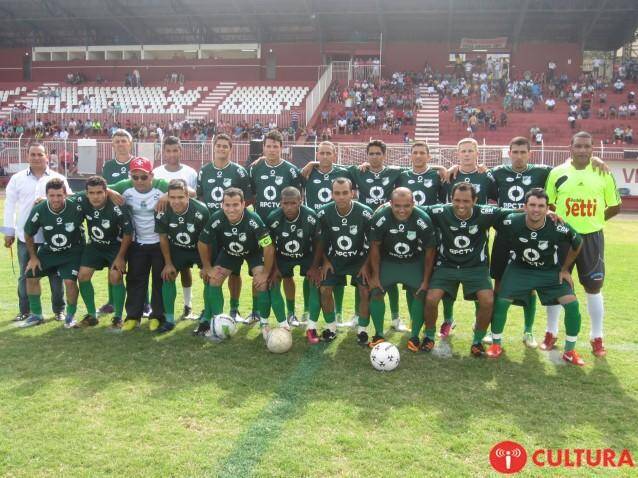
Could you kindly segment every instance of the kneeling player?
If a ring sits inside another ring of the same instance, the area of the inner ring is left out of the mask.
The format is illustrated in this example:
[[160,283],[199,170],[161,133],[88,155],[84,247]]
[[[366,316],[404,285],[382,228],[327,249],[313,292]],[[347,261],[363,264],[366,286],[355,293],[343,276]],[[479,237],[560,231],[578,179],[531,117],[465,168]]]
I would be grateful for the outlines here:
[[201,262],[197,247],[200,234],[204,227],[208,223],[209,215],[207,207],[202,203],[189,197],[187,183],[182,179],[172,179],[168,186],[168,199],[169,203],[165,210],[156,214],[155,230],[160,236],[160,246],[165,265],[162,271],[162,296],[164,309],[165,321],[157,331],[161,334],[171,331],[175,326],[174,308],[177,291],[175,282],[178,271],[182,273],[197,264],[201,269]]
[[[542,188],[534,188],[525,195],[525,213],[515,213],[506,217],[497,227],[512,253],[511,259],[505,270],[497,297],[491,326],[493,342],[486,353],[489,357],[496,358],[502,354],[501,342],[508,309],[514,300],[519,300],[524,303],[529,299],[531,291],[536,290],[542,305],[561,304],[565,310],[566,341],[563,359],[570,363],[583,366],[584,362],[574,349],[581,322],[578,300],[574,294],[570,271],[580,251],[582,239],[568,224],[557,224],[547,219],[548,205],[548,196]],[[570,248],[562,266],[559,262],[557,252],[563,244],[569,244]]]
[[[31,314],[21,326],[28,327],[42,324],[44,321],[42,317],[40,278],[56,274],[64,281],[67,304],[64,328],[71,328],[76,324],[74,316],[77,309],[78,287],[76,282],[84,243],[82,224],[84,218],[81,207],[67,199],[65,184],[61,179],[53,178],[46,183],[46,200],[34,206],[24,226],[26,247],[29,254],[29,260],[25,269],[25,275],[27,279],[27,292]],[[33,237],[41,227],[43,231],[44,241],[36,252]]]
[[333,295],[334,286],[346,284],[346,276],[350,275],[352,285],[356,286],[360,295],[357,342],[361,345],[368,345],[367,327],[369,323],[369,294],[367,286],[368,277],[367,250],[367,238],[373,211],[367,206],[353,200],[352,182],[345,178],[336,178],[332,186],[332,201],[319,210],[318,216],[320,223],[320,241],[316,251],[314,265],[322,264],[321,301],[324,316],[329,324],[334,322],[335,314]]
[[[271,304],[277,320],[281,323],[286,320],[284,302],[280,287],[281,278],[292,279],[295,266],[300,266],[300,275],[304,277],[308,275],[316,279],[318,270],[311,271],[315,246],[317,240],[318,222],[316,215],[311,209],[301,204],[301,193],[297,188],[290,186],[283,189],[281,193],[281,207],[274,210],[268,217],[266,222],[275,245],[276,259],[270,278],[270,292]],[[303,304],[309,309],[309,320],[306,333],[309,342],[314,344],[319,342],[316,330],[316,325],[319,313],[319,291],[311,279],[309,286],[307,303]],[[322,334],[324,341],[330,341],[335,338],[336,323],[333,322]]]
[[86,181],[85,192],[75,196],[75,201],[82,207],[89,233],[90,242],[86,245],[83,252],[78,276],[79,290],[87,309],[87,315],[77,324],[82,327],[93,326],[98,324],[95,301],[94,290],[91,280],[95,270],[102,270],[105,266],[109,268],[108,282],[112,295],[114,314],[112,321],[114,327],[118,329],[121,325],[125,294],[125,288],[123,282],[123,275],[126,271],[126,255],[132,240],[133,228],[128,214],[118,206],[113,204],[107,195],[107,184],[105,179],[99,176],[93,176]]
[[[204,335],[209,330],[211,317],[222,313],[224,302],[221,286],[233,270],[239,270],[244,261],[248,262],[249,269],[253,277],[253,286],[257,294],[257,301],[259,306],[260,320],[263,330],[267,330],[266,324],[269,310],[268,278],[274,263],[275,251],[268,230],[258,215],[246,209],[242,190],[232,187],[223,191],[222,210],[214,213],[200,235],[198,247],[203,266],[202,274],[205,284],[204,298],[205,302],[204,313],[194,335]],[[216,252],[214,266],[211,262],[212,251]]]
[[389,287],[402,284],[406,287],[412,327],[412,336],[408,343],[408,348],[415,352],[419,350],[419,341],[418,336],[424,320],[424,299],[434,262],[436,241],[432,224],[428,215],[420,209],[416,209],[412,192],[408,188],[400,187],[392,192],[390,206],[383,206],[376,211],[371,222],[370,239],[371,243],[370,256],[370,278],[369,282],[370,296],[370,312],[376,333],[369,344],[372,347],[384,341],[383,326],[385,311],[384,293]]

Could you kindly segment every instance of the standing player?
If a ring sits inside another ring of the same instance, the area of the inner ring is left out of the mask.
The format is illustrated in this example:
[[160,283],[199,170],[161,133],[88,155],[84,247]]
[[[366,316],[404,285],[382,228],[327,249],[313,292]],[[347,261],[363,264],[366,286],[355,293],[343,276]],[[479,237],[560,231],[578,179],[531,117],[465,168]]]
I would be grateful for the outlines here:
[[[266,134],[264,141],[264,150],[265,160],[257,162],[251,166],[249,171],[251,186],[254,196],[254,210],[264,223],[269,214],[280,206],[279,198],[283,189],[288,186],[292,186],[301,191],[303,183],[299,169],[295,166],[281,158],[283,143],[283,136],[277,131],[273,130]],[[298,325],[298,321],[295,315],[295,283],[291,278],[283,280],[284,288],[288,309],[288,319],[291,325]],[[249,321],[254,322],[254,318]]]
[[221,286],[232,271],[240,268],[245,260],[253,277],[253,286],[256,291],[259,310],[257,317],[261,324],[264,337],[267,332],[267,321],[270,305],[268,294],[268,281],[275,258],[275,250],[268,230],[258,215],[246,209],[242,189],[230,187],[223,192],[222,209],[213,214],[199,237],[198,248],[202,264],[202,277],[205,283],[205,311],[194,334],[205,335],[210,329],[210,318],[223,312],[224,300]]
[[487,246],[489,228],[505,217],[510,211],[494,207],[476,205],[477,193],[473,184],[462,182],[452,188],[452,204],[430,206],[426,208],[438,233],[439,241],[436,265],[430,281],[430,288],[427,294],[425,315],[426,321],[426,333],[420,348],[428,353],[435,347],[434,339],[439,302],[446,296],[455,301],[459,285],[463,285],[464,296],[466,300],[479,301],[471,350],[473,356],[483,356],[484,348],[481,342],[491,320],[493,305],[493,294],[492,285],[489,275]]
[[121,324],[125,295],[125,288],[123,282],[123,276],[126,272],[126,256],[132,241],[133,228],[128,213],[115,204],[108,198],[106,180],[99,176],[93,176],[87,180],[84,193],[76,195],[75,200],[81,207],[87,224],[89,235],[89,242],[84,248],[82,255],[78,277],[79,290],[88,313],[78,325],[83,327],[97,325],[97,318],[93,286],[91,280],[95,271],[108,267],[109,271],[108,277],[113,296],[114,314],[112,321],[113,326],[118,328]]
[[175,326],[174,310],[176,295],[175,279],[178,272],[184,277],[183,271],[188,270],[191,277],[190,268],[197,264],[201,269],[201,263],[198,252],[197,245],[200,233],[209,220],[208,210],[205,205],[189,196],[187,183],[182,179],[172,179],[168,185],[168,199],[169,203],[165,210],[157,213],[155,219],[155,232],[159,233],[161,250],[164,260],[164,267],[161,273],[163,282],[162,289],[162,297],[166,321],[158,330],[160,334],[171,331]]
[[[306,275],[317,279],[318,269],[311,270],[318,237],[318,222],[316,214],[309,208],[301,204],[301,193],[295,188],[290,186],[283,189],[281,195],[281,207],[272,212],[268,217],[266,222],[275,245],[276,259],[270,278],[270,294],[272,308],[279,321],[281,315],[285,320],[285,310],[279,282],[281,278],[293,278],[295,266],[300,266],[300,274],[307,281]],[[313,282],[308,283],[309,320],[306,333],[309,343],[314,344],[319,342],[316,327],[320,309],[319,292]],[[333,320],[322,334],[323,340],[329,342],[335,338],[336,324]]]
[[412,336],[408,343],[408,348],[415,352],[419,350],[419,333],[423,325],[424,311],[424,298],[434,263],[436,243],[434,229],[430,219],[425,212],[415,207],[412,193],[408,188],[400,187],[393,191],[389,206],[383,206],[375,212],[371,222],[370,240],[371,242],[369,263],[370,269],[369,287],[370,291],[370,311],[376,334],[368,345],[372,347],[383,341],[383,323],[385,312],[384,292],[391,286],[401,284],[406,287],[411,320]]
[[[582,239],[568,224],[557,224],[547,219],[548,205],[546,192],[541,188],[534,188],[525,194],[524,205],[525,213],[514,213],[509,215],[497,225],[502,244],[512,253],[512,259],[506,267],[503,275],[502,287],[496,298],[492,323],[492,333],[493,343],[486,352],[488,357],[497,358],[503,353],[501,342],[509,307],[515,298],[524,303],[528,302],[534,289],[538,294],[543,305],[559,303],[565,310],[566,341],[563,359],[568,362],[580,366],[585,364],[574,349],[581,322],[578,302],[573,290],[573,283],[570,270],[580,251]],[[562,245],[567,245],[569,250],[561,268],[557,252]]]
[[427,143],[423,141],[417,141],[411,144],[411,151],[410,158],[412,167],[403,171],[399,177],[396,184],[397,187],[405,187],[412,191],[414,202],[417,207],[437,204],[445,201],[445,189],[440,177],[439,170],[430,166],[429,163],[431,159]]
[[[576,261],[579,279],[587,294],[587,306],[591,322],[590,340],[593,354],[598,357],[606,356],[606,351],[603,344],[603,326],[604,306],[601,291],[605,277],[604,256],[604,239],[603,230],[605,222],[619,213],[621,202],[613,175],[609,174],[600,175],[592,168],[592,136],[586,132],[579,132],[572,137],[571,146],[571,161],[554,168],[548,176],[546,188],[550,206],[554,207],[557,214],[565,219],[568,224],[582,236],[582,250]],[[553,348],[557,338],[559,310],[557,305],[548,309],[548,323],[544,341],[541,347],[545,350]]]
[[[198,173],[194,169],[187,165],[181,164],[181,159],[182,149],[180,139],[174,136],[169,136],[164,139],[163,146],[163,156],[166,163],[158,167],[153,170],[154,179],[162,179],[168,182],[173,179],[180,179],[184,180],[187,186],[193,190],[197,188]],[[192,278],[190,266],[183,270],[179,270],[184,298],[184,309],[181,318],[184,319],[192,317]]]
[[[248,173],[244,167],[230,161],[232,149],[232,142],[231,137],[223,133],[215,136],[213,143],[213,160],[202,167],[199,172],[197,179],[197,198],[206,204],[210,215],[221,209],[223,192],[231,186],[242,190],[247,202],[251,199],[250,179]],[[230,295],[230,311],[229,315],[239,322],[244,322],[239,313],[239,301],[242,285],[240,271],[233,271],[228,280],[228,287]]]
[[333,201],[320,209],[318,216],[320,224],[320,240],[315,254],[314,267],[321,267],[322,275],[321,290],[321,303],[326,322],[333,323],[335,316],[333,294],[333,286],[346,284],[346,276],[351,276],[351,285],[356,285],[360,299],[357,340],[360,345],[367,345],[368,341],[367,327],[369,323],[368,292],[368,266],[366,257],[368,250],[368,233],[373,211],[367,206],[353,200],[352,182],[346,178],[338,178],[333,181],[332,190]]
[[[33,208],[24,226],[25,240],[29,256],[29,260],[25,269],[27,292],[31,314],[20,326],[25,327],[39,325],[44,322],[42,314],[40,278],[56,274],[64,281],[67,302],[64,328],[71,328],[76,324],[74,316],[77,309],[78,287],[76,282],[84,243],[82,224],[84,218],[81,207],[67,199],[65,183],[60,178],[53,178],[46,183],[46,201],[41,202]],[[36,251],[33,237],[42,228],[44,241]]]

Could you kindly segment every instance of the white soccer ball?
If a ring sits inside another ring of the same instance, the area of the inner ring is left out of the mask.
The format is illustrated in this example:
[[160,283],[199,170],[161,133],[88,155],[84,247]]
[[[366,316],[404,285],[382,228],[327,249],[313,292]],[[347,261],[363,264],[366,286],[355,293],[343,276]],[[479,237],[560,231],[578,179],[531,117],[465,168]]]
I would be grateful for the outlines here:
[[292,336],[291,332],[287,329],[282,327],[278,327],[271,330],[268,334],[266,340],[266,345],[269,351],[273,353],[280,354],[286,353],[291,349],[292,345]]
[[400,354],[398,348],[393,344],[389,342],[383,342],[378,344],[371,350],[370,359],[372,366],[379,371],[391,371],[397,368],[400,362]]
[[215,316],[212,320],[210,329],[211,333],[211,337],[223,340],[227,339],[234,335],[237,331],[236,322],[233,318],[224,314],[220,314]]

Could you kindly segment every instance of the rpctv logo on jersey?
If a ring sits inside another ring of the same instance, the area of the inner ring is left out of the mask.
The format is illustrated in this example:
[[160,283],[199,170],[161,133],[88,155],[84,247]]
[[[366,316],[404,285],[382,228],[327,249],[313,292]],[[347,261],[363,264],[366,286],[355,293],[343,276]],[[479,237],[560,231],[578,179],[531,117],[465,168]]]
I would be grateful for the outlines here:
[[[625,448],[619,453],[612,449],[594,449],[574,448],[572,449],[536,449],[530,456],[530,466],[542,468],[605,468],[636,467],[630,451]],[[489,454],[489,460],[493,469],[502,474],[514,474],[520,472],[528,464],[528,453],[522,445],[511,441],[504,441],[494,445]]]
[[577,199],[567,198],[565,201],[566,212],[566,216],[569,217],[570,215],[576,217],[592,217],[596,215],[597,207],[597,199],[587,199],[586,201],[582,199]]

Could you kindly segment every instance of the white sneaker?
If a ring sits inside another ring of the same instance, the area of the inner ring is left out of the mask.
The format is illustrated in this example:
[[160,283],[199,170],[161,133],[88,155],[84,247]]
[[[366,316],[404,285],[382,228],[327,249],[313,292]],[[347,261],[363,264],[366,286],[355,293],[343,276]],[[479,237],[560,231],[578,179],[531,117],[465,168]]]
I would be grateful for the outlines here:
[[241,316],[237,310],[232,310],[229,312],[229,316],[234,319],[236,323],[246,323],[246,320]]
[[289,325],[289,326],[298,327],[300,324],[300,322],[294,314],[289,314],[286,320]]
[[405,326],[399,318],[392,320],[392,326],[391,324],[392,329],[393,329],[399,332],[406,332],[410,330],[407,326]]
[[493,342],[492,333],[488,331],[482,340],[482,342],[483,342],[487,344],[492,344]]
[[245,324],[250,325],[260,321],[260,317],[256,312],[252,312],[245,318],[244,322]]
[[538,344],[535,338],[532,333],[527,332],[523,334],[523,343],[529,348],[530,348],[534,349],[538,347]]

